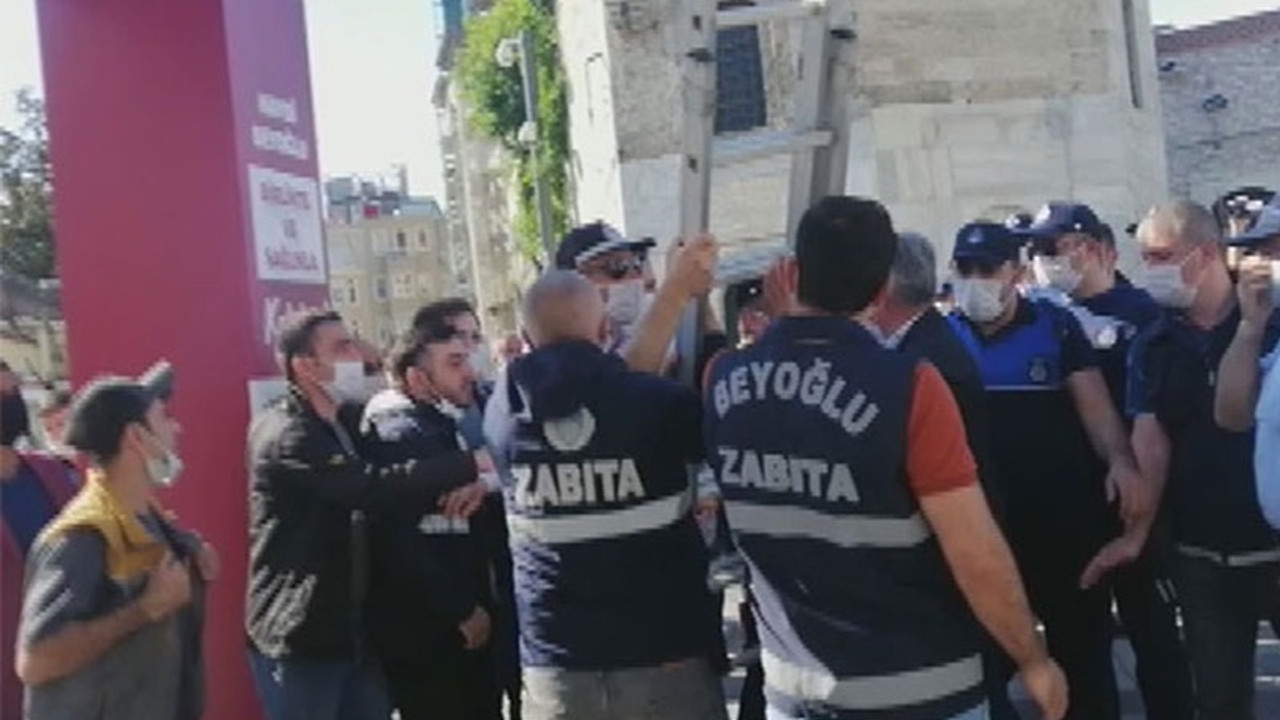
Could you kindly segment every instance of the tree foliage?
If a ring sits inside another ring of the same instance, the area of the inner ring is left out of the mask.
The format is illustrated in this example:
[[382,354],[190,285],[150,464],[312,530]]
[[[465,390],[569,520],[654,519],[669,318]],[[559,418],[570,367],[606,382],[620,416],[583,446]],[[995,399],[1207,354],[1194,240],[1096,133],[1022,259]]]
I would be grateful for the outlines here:
[[0,271],[34,279],[56,276],[55,249],[52,220],[52,172],[49,159],[45,104],[29,89],[22,89],[15,95],[19,121],[15,128],[0,128]]
[[[522,251],[533,260],[542,256],[534,183],[536,175],[543,177],[551,209],[553,238],[561,235],[568,226],[568,177],[569,143],[566,80],[560,63],[555,18],[549,4],[530,0],[498,0],[489,12],[472,18],[467,24],[463,48],[459,55],[456,72],[462,97],[469,110],[468,126],[480,135],[500,142],[517,160],[519,207],[514,227]],[[518,143],[517,134],[525,119],[520,67],[502,68],[495,57],[498,45],[505,38],[518,36],[525,29],[532,31],[539,96],[537,112],[538,142],[532,150]]]

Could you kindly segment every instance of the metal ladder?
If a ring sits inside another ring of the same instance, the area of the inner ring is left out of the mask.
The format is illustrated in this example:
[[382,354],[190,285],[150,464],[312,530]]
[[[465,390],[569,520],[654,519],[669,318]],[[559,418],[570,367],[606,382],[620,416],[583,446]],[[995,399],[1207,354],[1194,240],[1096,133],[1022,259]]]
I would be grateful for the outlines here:
[[[853,16],[848,0],[780,0],[721,8],[716,0],[683,0],[680,42],[684,52],[681,61],[684,126],[682,150],[680,228],[685,237],[709,230],[713,170],[780,155],[791,155],[785,233],[777,245],[791,247],[801,216],[818,198],[843,192],[849,147],[847,107],[849,67],[852,62]],[[794,92],[794,123],[791,128],[758,130],[720,138],[715,137],[717,30],[780,21],[800,23],[797,81]],[[699,343],[703,332],[697,307],[687,310],[677,338],[682,382],[696,385],[695,371]],[[742,267],[732,267],[717,273],[722,282],[745,279]]]

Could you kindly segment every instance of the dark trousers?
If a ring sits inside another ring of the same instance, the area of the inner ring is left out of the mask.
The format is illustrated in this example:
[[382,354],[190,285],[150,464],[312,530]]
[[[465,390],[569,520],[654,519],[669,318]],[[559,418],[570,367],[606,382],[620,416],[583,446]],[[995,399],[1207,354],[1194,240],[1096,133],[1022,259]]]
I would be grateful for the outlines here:
[[[744,680],[739,696],[739,707],[737,720],[765,720],[766,706],[764,691],[764,675],[761,662],[758,660],[747,666]],[[755,619],[750,609],[750,594],[748,590],[745,601],[739,605],[739,617],[744,636],[744,647],[758,647],[760,642]]]
[[273,660],[254,650],[249,651],[250,668],[265,715],[270,720],[387,720],[391,712],[383,676],[375,664],[367,661],[321,661],[294,659]]
[[384,658],[384,667],[393,704],[399,712],[400,720],[502,720],[501,697],[502,691],[498,686],[489,649],[462,651],[440,654],[425,652],[414,657]]
[[1119,570],[1113,577],[1113,592],[1120,619],[1135,654],[1137,683],[1143,699],[1146,716],[1152,720],[1193,720],[1193,706],[1191,676],[1184,646],[1178,630],[1176,600],[1171,583],[1157,572],[1158,564],[1152,556],[1144,556],[1130,566]]
[[1199,720],[1249,720],[1253,719],[1255,658],[1258,623],[1274,609],[1280,567],[1273,565],[1246,567],[1229,567],[1204,559],[1177,553],[1172,562],[1172,575],[1182,609],[1186,645],[1192,671],[1196,711]]
[[[1105,584],[1086,591],[1079,588],[1079,578],[1096,543],[1080,534],[1080,516],[1067,514],[1033,517],[1024,513],[1020,519],[1015,510],[1010,518],[1008,536],[1033,609],[1044,625],[1049,653],[1061,666],[1067,677],[1070,693],[1066,720],[1119,720],[1119,695],[1112,662],[1113,625],[1111,615],[1111,588]],[[1000,652],[992,650],[987,658],[988,688],[992,717],[998,720],[1013,710],[1007,696],[1007,684],[1014,672],[1012,662]]]

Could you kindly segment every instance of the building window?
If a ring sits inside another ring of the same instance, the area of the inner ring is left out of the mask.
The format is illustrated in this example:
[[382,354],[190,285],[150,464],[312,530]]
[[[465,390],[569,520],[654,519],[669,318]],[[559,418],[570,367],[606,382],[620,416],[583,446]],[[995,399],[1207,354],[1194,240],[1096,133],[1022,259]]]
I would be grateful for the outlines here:
[[1132,106],[1136,109],[1142,109],[1144,105],[1142,74],[1142,62],[1139,41],[1137,10],[1134,0],[1120,0],[1124,26],[1124,37],[1126,49],[1128,68],[1128,75]]
[[375,230],[371,232],[372,239],[373,251],[376,256],[385,256],[389,251],[389,242],[390,240],[388,232],[384,230]]
[[398,252],[403,253],[407,252],[408,248],[408,242],[406,233],[402,230],[396,232],[395,239],[396,237],[396,248]]
[[357,283],[354,278],[336,278],[331,287],[331,298],[333,305],[337,306],[344,305],[354,305],[358,304],[358,294]]
[[428,236],[425,230],[419,230],[417,235],[418,249],[425,250],[429,248],[429,241]]
[[[747,131],[767,125],[767,115],[764,77],[758,28],[754,26],[740,26],[717,31],[716,69],[717,73],[715,127],[716,134]],[[720,2],[721,8],[755,4],[750,2]]]
[[393,279],[393,294],[396,299],[408,299],[414,297],[414,287],[413,289],[414,277],[412,274],[404,273],[397,273]]
[[378,276],[374,278],[374,296],[377,301],[384,302],[388,300],[389,293],[387,280],[385,276]]

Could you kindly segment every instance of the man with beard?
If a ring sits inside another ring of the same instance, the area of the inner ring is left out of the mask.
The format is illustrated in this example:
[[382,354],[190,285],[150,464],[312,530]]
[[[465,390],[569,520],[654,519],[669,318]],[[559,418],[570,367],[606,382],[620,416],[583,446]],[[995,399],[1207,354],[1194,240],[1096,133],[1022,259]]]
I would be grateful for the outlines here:
[[[467,517],[389,509],[374,518],[371,525],[371,588],[369,614],[372,640],[387,676],[393,701],[403,720],[496,720],[502,714],[489,650],[494,597],[484,548]],[[390,370],[394,387],[376,396],[366,407],[361,432],[365,455],[376,464],[391,464],[456,452],[469,446],[458,427],[465,408],[473,407],[475,377],[466,341],[450,326],[409,330],[391,352]],[[482,504],[490,488],[480,479],[472,486],[474,510]]]

